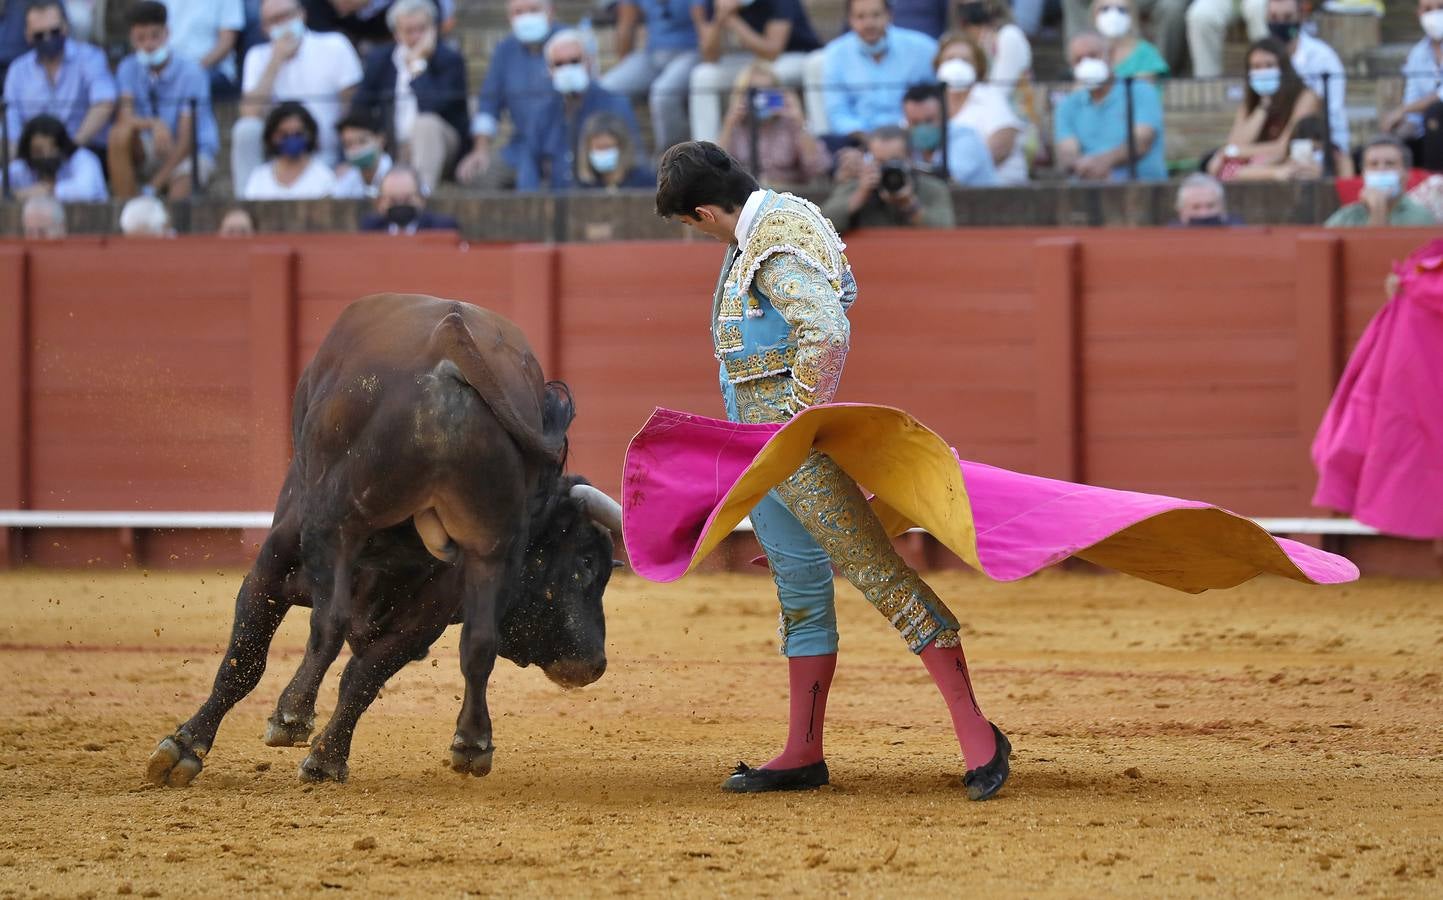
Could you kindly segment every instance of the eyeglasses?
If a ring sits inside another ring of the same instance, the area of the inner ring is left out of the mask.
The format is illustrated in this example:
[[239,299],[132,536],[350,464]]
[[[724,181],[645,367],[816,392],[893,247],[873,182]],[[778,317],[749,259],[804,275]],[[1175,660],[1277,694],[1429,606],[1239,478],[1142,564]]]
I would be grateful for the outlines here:
[[37,43],[48,38],[58,38],[64,34],[64,29],[60,27],[55,27],[48,30],[34,32],[29,35],[29,40],[33,43]]

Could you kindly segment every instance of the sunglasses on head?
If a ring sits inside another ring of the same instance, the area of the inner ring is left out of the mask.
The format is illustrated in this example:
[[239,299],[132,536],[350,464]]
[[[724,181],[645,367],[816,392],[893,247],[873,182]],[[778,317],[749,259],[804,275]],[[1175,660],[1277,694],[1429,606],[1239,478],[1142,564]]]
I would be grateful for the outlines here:
[[29,35],[31,42],[36,43],[48,38],[53,38],[60,37],[64,32],[62,27],[57,27],[44,31],[37,31]]

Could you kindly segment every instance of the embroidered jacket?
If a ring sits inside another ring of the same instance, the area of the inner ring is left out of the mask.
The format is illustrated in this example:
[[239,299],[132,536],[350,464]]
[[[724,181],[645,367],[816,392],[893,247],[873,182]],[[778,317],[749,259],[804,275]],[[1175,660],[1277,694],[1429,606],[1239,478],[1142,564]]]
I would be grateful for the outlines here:
[[713,338],[723,380],[734,384],[773,375],[790,375],[793,391],[793,411],[831,400],[837,389],[849,344],[849,324],[845,314],[857,295],[856,283],[843,252],[845,247],[831,224],[814,204],[792,195],[766,191],[743,241],[732,256],[714,298]]

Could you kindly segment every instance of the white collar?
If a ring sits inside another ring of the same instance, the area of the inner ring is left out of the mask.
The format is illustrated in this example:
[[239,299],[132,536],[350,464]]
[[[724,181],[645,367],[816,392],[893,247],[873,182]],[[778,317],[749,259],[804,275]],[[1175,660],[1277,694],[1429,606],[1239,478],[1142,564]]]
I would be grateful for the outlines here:
[[748,236],[756,214],[767,193],[766,189],[760,189],[751,194],[741,210],[734,233],[737,239],[738,244],[744,244]]

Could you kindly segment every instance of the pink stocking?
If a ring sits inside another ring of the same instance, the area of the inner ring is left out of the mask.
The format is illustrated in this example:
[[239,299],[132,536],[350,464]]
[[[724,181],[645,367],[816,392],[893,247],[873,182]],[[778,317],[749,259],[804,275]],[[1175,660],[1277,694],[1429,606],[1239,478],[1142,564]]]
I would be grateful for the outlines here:
[[947,704],[968,771],[989,763],[996,753],[996,740],[990,723],[982,713],[974,696],[964,654],[960,646],[943,648],[931,643],[919,655]]
[[797,768],[820,762],[823,758],[823,728],[827,698],[836,666],[837,654],[788,658],[790,690],[790,716],[788,740],[782,753],[760,768],[772,770],[781,770]]

